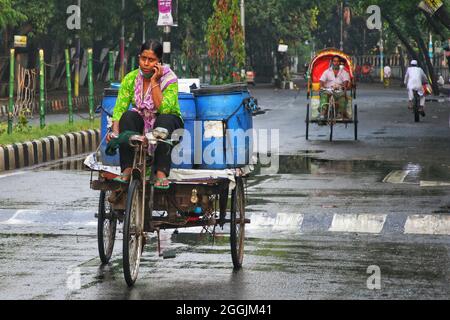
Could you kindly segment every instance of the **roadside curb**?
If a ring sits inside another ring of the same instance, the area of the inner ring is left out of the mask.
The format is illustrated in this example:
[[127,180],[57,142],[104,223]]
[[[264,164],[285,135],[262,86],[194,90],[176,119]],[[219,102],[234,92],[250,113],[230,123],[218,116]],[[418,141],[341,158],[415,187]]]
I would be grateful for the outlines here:
[[0,172],[18,169],[48,162],[95,151],[100,142],[100,129],[70,133],[58,136],[50,136],[36,140],[13,144],[0,147]]

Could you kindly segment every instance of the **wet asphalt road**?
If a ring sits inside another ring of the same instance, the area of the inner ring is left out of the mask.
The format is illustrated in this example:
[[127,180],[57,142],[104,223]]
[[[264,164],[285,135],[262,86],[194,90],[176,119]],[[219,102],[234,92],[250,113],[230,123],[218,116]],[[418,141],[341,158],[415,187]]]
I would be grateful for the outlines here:
[[[243,271],[233,272],[227,234],[219,235],[214,244],[210,236],[200,234],[200,230],[182,231],[179,235],[163,232],[163,247],[176,250],[177,258],[165,260],[157,256],[153,243],[146,247],[137,284],[132,290],[127,288],[122,275],[121,237],[119,232],[111,264],[101,268],[97,253],[96,222],[94,217],[98,204],[98,193],[89,189],[90,173],[83,170],[79,159],[0,175],[0,299],[186,299],[201,300],[224,299],[236,300],[261,299],[448,299],[450,291],[450,210],[449,111],[449,103],[430,103],[425,121],[414,125],[412,115],[405,110],[405,92],[372,87],[359,90],[360,126],[360,142],[352,141],[353,128],[336,128],[335,135],[338,141],[327,142],[328,128],[311,127],[311,141],[305,141],[305,97],[292,92],[257,88],[253,92],[267,113],[254,119],[256,128],[280,129],[281,138],[279,167],[276,173],[268,173],[259,167],[248,183],[248,214],[253,223],[248,228]],[[379,277],[373,278],[374,270],[379,270]]]

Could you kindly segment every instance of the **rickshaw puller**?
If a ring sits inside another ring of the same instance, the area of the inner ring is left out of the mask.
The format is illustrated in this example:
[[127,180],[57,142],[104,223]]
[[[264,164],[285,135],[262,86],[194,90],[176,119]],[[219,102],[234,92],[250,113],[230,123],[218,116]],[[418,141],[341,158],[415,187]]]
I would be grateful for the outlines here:
[[[338,94],[334,94],[336,100],[338,117],[343,117],[344,119],[348,119],[347,108],[347,90],[350,84],[350,77],[349,73],[345,69],[345,67],[341,60],[340,56],[334,56],[332,59],[331,67],[325,71],[322,75],[320,79],[320,89],[330,89],[337,90],[342,89],[344,93]],[[326,106],[329,102],[329,93],[321,90],[320,97],[320,120],[325,120],[328,112],[328,107]]]

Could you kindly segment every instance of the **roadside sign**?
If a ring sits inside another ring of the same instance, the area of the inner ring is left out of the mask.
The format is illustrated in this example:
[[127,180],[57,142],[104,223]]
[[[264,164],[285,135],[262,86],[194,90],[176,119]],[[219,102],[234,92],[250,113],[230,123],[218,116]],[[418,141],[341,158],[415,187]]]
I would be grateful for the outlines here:
[[15,35],[14,38],[14,47],[19,48],[23,48],[27,47],[27,36],[23,36]]
[[280,44],[279,43],[278,51],[281,53],[287,52],[288,50],[288,45]]
[[158,0],[158,3],[159,17],[157,25],[160,26],[173,26],[174,24],[174,20],[172,14],[172,0]]
[[433,16],[443,5],[443,2],[440,0],[424,0],[419,3],[418,7]]

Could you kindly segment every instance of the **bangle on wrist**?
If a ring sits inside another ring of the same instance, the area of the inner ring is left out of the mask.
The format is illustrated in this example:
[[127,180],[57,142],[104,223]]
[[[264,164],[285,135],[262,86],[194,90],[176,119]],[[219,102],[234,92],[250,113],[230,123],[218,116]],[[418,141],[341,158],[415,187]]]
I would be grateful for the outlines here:
[[159,86],[159,84],[154,84],[156,85],[152,85],[151,90],[151,91],[155,88]]

